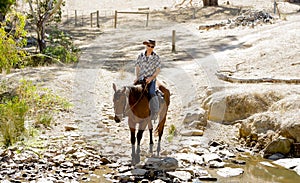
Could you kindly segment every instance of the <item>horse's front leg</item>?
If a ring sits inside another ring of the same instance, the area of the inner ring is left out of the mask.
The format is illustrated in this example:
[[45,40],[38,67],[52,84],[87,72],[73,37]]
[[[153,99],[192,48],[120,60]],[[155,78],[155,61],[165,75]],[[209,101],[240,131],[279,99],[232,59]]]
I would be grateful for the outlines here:
[[137,147],[135,156],[136,160],[136,163],[139,163],[140,161],[140,144],[143,134],[144,130],[138,130],[137,137]]
[[133,166],[136,162],[136,159],[135,161],[136,157],[135,144],[136,139],[135,138],[135,129],[134,128],[130,128],[131,138],[132,151],[131,155],[132,159],[132,164]]

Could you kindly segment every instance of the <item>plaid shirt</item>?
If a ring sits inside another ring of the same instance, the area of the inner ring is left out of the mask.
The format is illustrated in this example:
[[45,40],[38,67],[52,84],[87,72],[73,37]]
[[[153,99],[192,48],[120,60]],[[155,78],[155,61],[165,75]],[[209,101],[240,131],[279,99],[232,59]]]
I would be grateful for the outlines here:
[[154,52],[149,56],[147,58],[146,53],[147,52],[142,52],[138,57],[135,66],[139,66],[140,70],[139,74],[138,79],[143,79],[143,78],[152,76],[155,73],[156,69],[161,68],[161,64],[159,56]]

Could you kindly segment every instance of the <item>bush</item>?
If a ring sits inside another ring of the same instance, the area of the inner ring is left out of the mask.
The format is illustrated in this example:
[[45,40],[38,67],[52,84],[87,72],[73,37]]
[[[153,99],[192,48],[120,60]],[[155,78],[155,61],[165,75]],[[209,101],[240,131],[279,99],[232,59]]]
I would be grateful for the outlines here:
[[174,124],[171,124],[171,125],[168,130],[168,137],[167,138],[170,143],[173,139],[173,138],[176,134],[176,128]]
[[[51,125],[50,124],[49,119],[51,122],[52,118],[53,117],[49,117],[51,112],[54,112],[60,110],[65,110],[69,108],[70,106],[69,102],[50,91],[49,89],[36,86],[30,81],[24,80],[20,80],[21,83],[17,90],[17,95],[25,101],[30,106],[30,110],[28,114],[29,119],[34,119],[37,124],[40,122]],[[47,121],[49,122],[44,122]]]
[[0,125],[1,133],[3,137],[3,143],[6,147],[11,145],[21,138],[25,130],[24,123],[26,114],[29,108],[25,101],[18,98],[19,97],[15,97],[11,100],[9,100],[1,104],[0,105]]
[[[3,143],[6,147],[11,145],[26,136],[27,129],[25,129],[25,119],[29,121],[35,121],[32,125],[37,126],[43,125],[44,126],[50,126],[53,119],[52,114],[57,111],[62,110],[67,110],[70,106],[69,102],[59,96],[54,94],[49,90],[45,88],[40,88],[36,86],[30,81],[25,80],[21,80],[19,87],[15,91],[13,95],[12,92],[3,91],[8,90],[3,83],[0,86],[0,92],[3,92],[0,96],[0,131],[2,135]],[[10,95],[6,95],[6,93],[10,93]]]

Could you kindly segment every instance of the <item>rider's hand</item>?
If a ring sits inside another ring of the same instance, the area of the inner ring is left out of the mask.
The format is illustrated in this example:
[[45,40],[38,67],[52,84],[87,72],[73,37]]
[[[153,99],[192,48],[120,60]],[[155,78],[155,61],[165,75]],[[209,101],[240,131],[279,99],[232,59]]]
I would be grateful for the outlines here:
[[146,77],[146,83],[148,84],[152,81],[152,77],[148,77],[147,79]]

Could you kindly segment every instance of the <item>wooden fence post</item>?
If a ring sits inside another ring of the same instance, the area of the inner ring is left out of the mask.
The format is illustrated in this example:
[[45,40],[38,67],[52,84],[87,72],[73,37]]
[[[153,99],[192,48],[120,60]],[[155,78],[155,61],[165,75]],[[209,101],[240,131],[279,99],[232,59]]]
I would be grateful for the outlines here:
[[118,27],[117,26],[117,10],[115,10],[115,17],[114,28]]
[[100,27],[99,20],[99,10],[97,10],[97,27],[99,28]]
[[147,14],[146,27],[148,27],[149,15],[149,11]]
[[93,13],[90,13],[90,22],[92,28],[92,17]]
[[172,53],[176,53],[175,45],[176,37],[176,32],[174,29],[172,32]]
[[75,26],[77,26],[77,10],[75,10]]

